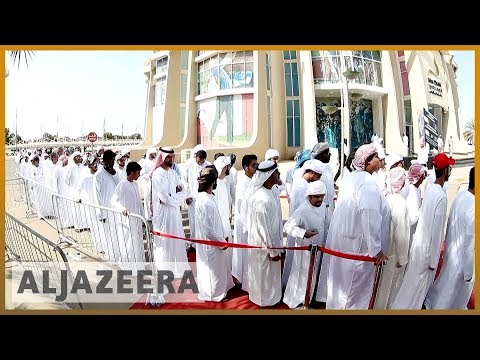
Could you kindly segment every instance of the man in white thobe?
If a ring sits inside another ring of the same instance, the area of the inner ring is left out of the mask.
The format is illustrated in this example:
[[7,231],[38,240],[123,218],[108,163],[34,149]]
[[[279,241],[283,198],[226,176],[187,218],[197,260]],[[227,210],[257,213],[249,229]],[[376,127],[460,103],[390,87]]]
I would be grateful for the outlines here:
[[152,216],[150,208],[151,198],[151,180],[150,175],[152,171],[155,164],[156,152],[155,148],[152,147],[147,150],[145,159],[144,164],[142,167],[141,176],[142,180],[141,182],[143,193],[144,216],[147,221],[151,221]]
[[122,215],[116,213],[118,238],[121,254],[121,258],[120,262],[132,269],[144,269],[145,256],[143,236],[142,219],[132,215],[143,216],[143,207],[141,201],[139,187],[136,181],[140,176],[141,167],[137,162],[131,161],[126,166],[127,179],[121,180],[117,185],[111,200],[112,207],[117,210],[121,211]]
[[423,182],[426,176],[426,168],[422,164],[418,163],[413,163],[410,167],[408,171],[407,179],[408,183],[408,189],[406,192],[406,202],[408,210],[410,221],[410,232],[409,249],[410,249],[416,229],[420,213],[422,202],[422,196],[420,186]]
[[[115,189],[119,181],[118,175],[114,169],[115,153],[109,149],[103,152],[103,166],[93,175],[94,197],[94,205],[106,208],[112,209],[111,200],[115,191]],[[111,262],[117,262],[120,258],[119,241],[117,235],[115,223],[115,219],[113,211],[97,207],[95,211],[98,219],[103,228],[99,233],[106,238],[101,240],[101,242],[106,248],[102,249],[101,253]]]
[[[227,181],[229,174],[230,163],[231,161],[229,156],[220,156],[213,162],[218,175],[214,196],[214,200],[216,201],[223,229],[224,236],[228,242],[232,242],[233,235],[232,232],[232,228],[230,220],[231,199],[229,185]],[[231,274],[232,267],[232,254],[233,256],[232,248],[228,248],[225,252],[227,257],[227,263]],[[230,275],[230,282],[232,287],[234,284]]]
[[[88,172],[83,164],[82,158],[80,152],[76,151],[70,156],[70,160],[65,177],[65,182],[70,188],[70,195],[71,199],[76,199],[80,197],[77,191],[78,186],[83,177],[87,175]],[[76,231],[79,232],[84,230],[88,228],[87,217],[85,206],[70,201],[69,205],[73,214],[74,226]]]
[[[277,149],[268,149],[265,153],[265,160],[269,160],[278,163],[280,158],[280,155]],[[272,189],[279,197],[284,190],[285,190],[285,186],[284,182],[280,179],[279,184],[275,185]]]
[[280,176],[277,163],[270,161],[260,163],[245,193],[245,200],[242,204],[241,212],[243,221],[247,228],[248,234],[248,244],[252,246],[258,246],[262,248],[248,249],[248,284],[249,300],[261,307],[273,306],[279,303],[282,297],[281,274],[281,253],[282,241],[282,220],[278,215],[277,207],[280,206],[279,198],[272,193],[272,186],[278,183]]
[[[87,175],[83,177],[78,186],[77,192],[80,198],[76,201],[92,205],[95,203],[94,196],[95,198],[95,190],[93,182],[93,176],[97,171],[100,162],[96,156],[91,156],[87,159],[86,164],[88,171]],[[106,237],[103,224],[96,215],[96,208],[92,206],[87,206],[87,222],[89,227],[96,252],[99,254],[108,247],[106,243]]]
[[69,211],[70,207],[68,200],[62,197],[70,198],[70,190],[68,186],[65,181],[65,177],[67,173],[68,165],[68,156],[64,154],[59,157],[58,165],[54,169],[53,175],[52,186],[53,192],[57,194],[63,196],[54,198],[54,207],[55,215],[60,223],[60,227],[64,229],[67,228],[73,227],[74,223],[72,211]]
[[[257,160],[257,156],[253,154],[248,154],[243,156],[242,161],[243,173],[238,174],[237,181],[235,199],[234,234],[233,242],[240,244],[248,244],[248,230],[244,223],[242,222],[241,211],[244,199],[249,200],[245,196],[245,192],[255,173],[258,165]],[[248,250],[240,248],[233,248],[232,261],[232,275],[234,276],[235,280],[234,280],[243,290],[248,292],[247,276],[248,266],[248,259],[247,252]]]
[[387,194],[386,200],[391,211],[391,219],[388,248],[388,259],[387,263],[383,268],[374,305],[374,309],[385,309],[389,308],[396,296],[400,287],[408,260],[408,256],[410,233],[410,221],[406,201],[400,193],[406,181],[406,175],[403,167],[395,167],[389,171],[389,180],[390,188]]
[[[160,233],[172,235],[185,238],[180,207],[186,196],[188,191],[177,172],[172,168],[174,163],[174,150],[170,148],[161,147],[156,158],[157,160],[151,175],[152,190],[151,195],[152,201],[151,205],[153,215],[152,220],[153,230]],[[174,274],[175,278],[179,278],[183,276],[185,271],[190,269],[187,258],[185,244],[181,241],[162,236],[154,235],[154,259],[157,270],[171,270]]]
[[[196,258],[197,268],[197,280],[199,293],[198,296],[199,300],[219,302],[226,301],[226,297],[228,290],[234,286],[232,279],[231,272],[226,253],[227,247],[221,247],[202,244],[197,244]],[[224,233],[222,222],[218,207],[213,194],[218,175],[215,166],[210,165],[202,169],[199,175],[197,200],[195,208],[197,224],[194,236],[198,239],[206,239],[220,242],[229,243]]]
[[[313,244],[321,246],[325,245],[326,234],[329,225],[326,210],[326,205],[322,202],[327,191],[325,185],[321,180],[308,183],[304,204],[299,206],[284,225],[284,229],[287,234],[295,238],[295,246],[307,246]],[[283,302],[291,308],[295,308],[304,303],[306,297],[311,253],[307,250],[295,250],[290,273],[286,287]],[[315,268],[312,273],[310,296],[309,303],[312,297],[317,280],[318,269],[321,265],[321,253],[319,253],[315,262]]]
[[[191,238],[195,232],[195,199],[198,192],[198,179],[200,171],[207,166],[211,165],[207,160],[206,162],[207,154],[204,150],[198,150],[195,155],[194,161],[190,161],[185,167],[182,172],[183,178],[184,183],[188,185],[188,194],[186,198],[186,203],[188,206],[188,211],[189,223]],[[195,247],[191,242],[189,245]]]
[[[315,181],[318,181],[324,172],[325,166],[321,161],[314,159],[312,160],[307,160],[303,165],[300,171],[303,172],[304,175],[295,177],[293,181],[291,198],[289,210],[289,216],[292,216],[296,209],[302,205],[305,200],[305,195],[307,191],[308,184]],[[287,284],[291,268],[294,255],[294,250],[287,250],[286,253],[282,276],[282,286],[284,289]],[[287,234],[287,246],[290,247],[295,245],[295,237]],[[327,211],[327,216],[329,217]]]
[[381,229],[382,214],[381,209],[381,194],[371,174],[379,169],[379,161],[376,148],[372,143],[359,147],[355,154],[353,164],[356,170],[348,178],[349,184],[343,188],[343,201],[339,201],[331,221],[327,242],[327,246],[333,250],[346,253],[364,255],[376,258],[375,263],[367,261],[353,260],[334,256],[330,256],[327,280],[327,294],[326,309],[368,309],[374,283],[375,265],[379,265],[387,259],[382,250]]
[[437,178],[434,184],[429,187],[425,193],[421,211],[416,230],[411,247],[409,256],[409,260],[402,284],[396,297],[392,305],[391,309],[421,309],[429,289],[434,280],[435,273],[439,260],[441,251],[441,247],[445,234],[445,228],[447,209],[447,197],[442,187],[445,181],[449,179],[451,166],[455,163],[454,159],[450,158],[444,153],[437,154],[433,161]]
[[126,163],[127,159],[126,155],[122,155],[122,153],[116,155],[115,160],[114,168],[118,175],[119,181],[124,180],[127,178],[126,169]]
[[474,167],[470,170],[469,183],[469,189],[458,193],[451,206],[447,227],[445,253],[442,266],[439,274],[430,288],[425,301],[425,307],[428,309],[455,309],[462,310],[466,309],[472,292],[474,283],[475,231]]
[[329,144],[325,142],[321,142],[316,144],[313,148],[311,154],[311,159],[315,159],[321,161],[324,165],[324,169],[322,173],[322,181],[325,185],[327,189],[327,193],[324,200],[325,204],[327,208],[329,218],[333,214],[334,208],[334,199],[335,195],[334,182],[334,176],[333,171],[329,163],[331,158],[331,154]]

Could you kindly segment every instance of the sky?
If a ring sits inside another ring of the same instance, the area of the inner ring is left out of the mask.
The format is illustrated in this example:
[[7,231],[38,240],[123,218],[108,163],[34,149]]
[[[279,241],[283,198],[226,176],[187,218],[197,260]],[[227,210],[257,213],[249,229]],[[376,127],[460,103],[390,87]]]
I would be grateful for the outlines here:
[[[6,90],[6,127],[15,132],[16,117],[18,121],[17,132],[25,140],[41,136],[45,132],[56,135],[58,118],[58,136],[71,136],[86,135],[93,130],[101,137],[105,118],[105,131],[120,134],[129,135],[137,132],[143,135],[145,119],[146,97],[146,77],[143,72],[145,62],[153,51],[73,51],[36,51],[30,60],[28,68],[23,64],[19,68],[9,66],[10,74],[5,80]],[[474,51],[451,51],[458,66],[457,76],[460,105],[464,123],[474,117]]]
[[32,139],[41,135],[41,131],[56,135],[58,118],[58,135],[74,137],[94,131],[101,137],[105,118],[105,131],[121,135],[123,126],[123,135],[130,135],[137,132],[143,135],[145,116],[147,83],[143,71],[145,62],[153,52],[149,51],[78,51],[36,51],[28,63],[28,69],[23,62],[20,68],[9,66],[9,76],[5,79],[6,93],[6,126],[13,132],[15,128],[15,117],[18,119],[17,133],[24,139]]
[[458,89],[461,112],[463,116],[463,122],[464,124],[469,120],[474,118],[475,114],[475,51],[452,51],[454,56],[453,61],[457,63],[458,67],[457,74]]

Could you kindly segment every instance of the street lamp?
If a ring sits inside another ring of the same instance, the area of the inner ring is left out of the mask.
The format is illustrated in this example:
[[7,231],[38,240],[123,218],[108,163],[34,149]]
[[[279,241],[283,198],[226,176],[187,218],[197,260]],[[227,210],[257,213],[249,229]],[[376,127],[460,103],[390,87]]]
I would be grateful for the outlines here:
[[[348,81],[356,79],[360,74],[360,72],[356,70],[348,69],[343,72],[342,83],[345,87],[345,92],[347,97],[345,100],[345,96],[343,93],[343,87],[342,85],[341,97],[341,104],[342,108],[341,115],[341,133],[340,156],[340,177],[343,178],[344,164],[344,137],[345,131],[344,127],[349,125],[345,125],[345,120],[344,120],[348,113]],[[353,93],[349,96],[353,101],[357,101],[361,99],[363,95],[359,93]]]

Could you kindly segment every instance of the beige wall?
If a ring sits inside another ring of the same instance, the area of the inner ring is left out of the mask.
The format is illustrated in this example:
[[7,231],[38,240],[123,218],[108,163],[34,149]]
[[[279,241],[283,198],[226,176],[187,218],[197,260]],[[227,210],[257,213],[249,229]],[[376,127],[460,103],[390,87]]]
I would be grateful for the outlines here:
[[[253,138],[252,145],[248,147],[215,148],[207,149],[208,160],[212,162],[215,152],[234,153],[237,157],[236,168],[241,169],[241,158],[246,154],[256,154],[260,161],[264,160],[264,153],[269,148],[270,136],[272,140],[272,147],[278,150],[282,159],[292,159],[296,151],[316,144],[316,120],[315,97],[310,51],[297,51],[300,87],[301,129],[301,148],[287,148],[287,135],[283,51],[270,51],[271,73],[271,105],[272,127],[268,127],[265,51],[254,51],[254,111]],[[444,119],[445,146],[448,150],[448,139],[451,134],[454,140],[454,152],[467,153],[469,147],[463,139],[463,132],[457,109],[459,105],[454,72],[439,52],[429,51],[405,51],[405,60],[407,65],[411,95],[414,151],[418,152],[419,147],[418,132],[418,117],[422,108],[427,108],[429,102],[438,104],[449,110]],[[155,91],[153,78],[148,94],[146,114],[146,137],[139,150],[132,150],[132,158],[140,157],[149,146],[172,146],[175,150],[179,162],[181,151],[193,148],[197,143],[197,105],[195,100],[197,81],[197,66],[195,62],[196,51],[190,51],[188,79],[185,134],[181,139],[180,128],[181,51],[171,51],[167,78],[167,95],[164,113],[163,138],[157,143],[152,145],[152,107],[154,103]],[[374,117],[374,131],[384,137],[386,152],[402,152],[403,148],[402,136],[405,126],[405,116],[403,106],[403,90],[396,51],[382,51],[382,67],[383,89],[387,95],[378,94],[372,97]],[[429,70],[443,85],[443,98],[428,93],[427,75]],[[156,66],[155,60],[165,52],[157,52],[152,59],[152,67]],[[346,126],[347,133],[350,126]],[[349,84],[349,90],[353,90]]]

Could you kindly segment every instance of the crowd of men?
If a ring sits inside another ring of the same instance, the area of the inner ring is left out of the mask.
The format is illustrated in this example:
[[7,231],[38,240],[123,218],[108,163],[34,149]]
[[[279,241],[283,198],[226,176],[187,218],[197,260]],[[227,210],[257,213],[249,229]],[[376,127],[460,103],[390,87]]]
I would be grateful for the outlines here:
[[[175,161],[174,149],[168,147],[150,148],[139,162],[131,161],[128,148],[117,153],[99,148],[95,153],[60,148],[30,153],[23,151],[17,155],[18,173],[64,196],[97,205],[93,211],[96,220],[104,224],[114,222],[106,208],[118,209],[125,214],[136,214],[151,222],[154,231],[153,252],[156,268],[161,269],[167,264],[173,264],[177,278],[189,267],[187,251],[196,251],[198,299],[208,301],[228,301],[230,291],[238,287],[248,293],[250,301],[262,307],[274,306],[282,302],[292,308],[308,304],[322,304],[328,309],[372,309],[372,293],[375,293],[373,309],[465,309],[473,289],[474,277],[474,167],[470,172],[468,189],[459,192],[447,214],[447,185],[455,160],[441,152],[433,159],[434,172],[428,177],[426,164],[415,160],[407,170],[402,155],[393,153],[386,156],[381,139],[375,139],[372,143],[363,145],[349,153],[342,178],[335,184],[329,145],[323,142],[297,153],[295,163],[282,181],[278,166],[280,156],[277,150],[269,149],[261,159],[255,154],[244,154],[241,163],[242,171],[235,170],[236,155],[215,153],[211,164],[205,147],[198,145],[192,150],[191,157],[180,166]],[[91,222],[82,223],[83,216],[64,217],[62,227],[73,227],[79,231],[91,229],[98,250],[112,260],[119,241],[112,232],[95,233]],[[140,220],[129,232],[140,234],[121,241],[131,244],[124,249],[137,261],[145,261],[141,224]],[[314,259],[315,271],[311,272],[311,244],[316,244],[343,254],[354,254],[369,257],[359,260],[319,252]],[[187,206],[191,241],[179,241],[168,236],[186,238],[181,213],[182,206]],[[50,202],[36,205],[39,217],[46,218],[54,215]],[[287,221],[283,223],[281,201],[288,201],[289,212]],[[195,238],[216,241],[215,245],[196,243]],[[437,271],[443,243],[445,250],[442,268]],[[229,243],[249,245],[249,247],[230,247]]]

